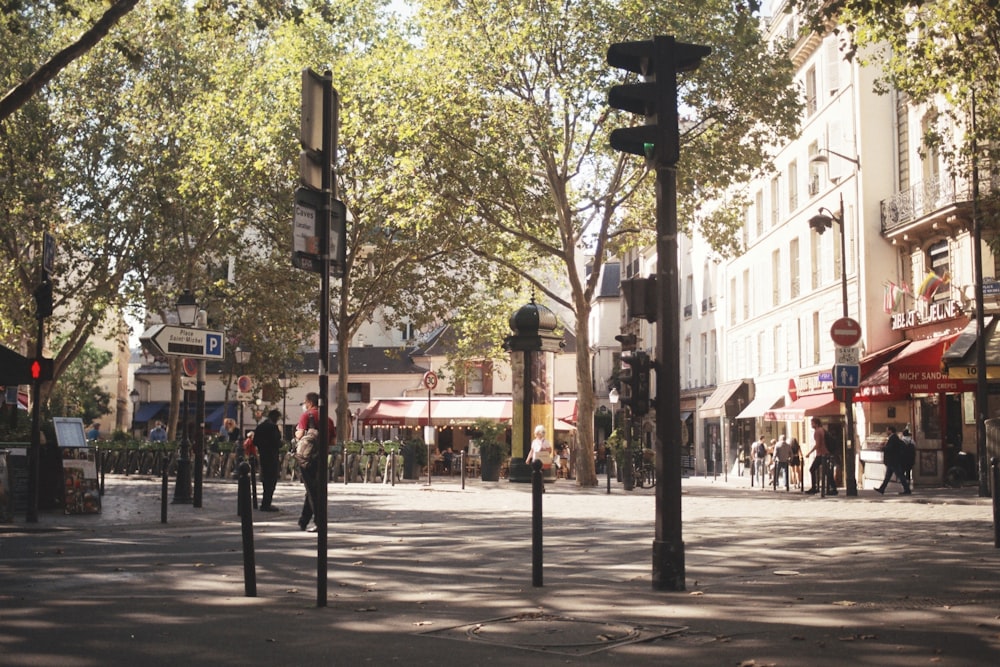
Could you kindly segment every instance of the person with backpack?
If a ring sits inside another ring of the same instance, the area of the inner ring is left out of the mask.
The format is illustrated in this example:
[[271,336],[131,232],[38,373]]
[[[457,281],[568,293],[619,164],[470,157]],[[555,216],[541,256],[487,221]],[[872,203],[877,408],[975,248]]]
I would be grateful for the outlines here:
[[888,430],[889,435],[883,449],[883,460],[886,470],[884,479],[880,486],[874,490],[881,495],[884,495],[885,490],[893,475],[899,480],[903,487],[902,496],[911,494],[909,483],[904,473],[905,446],[895,427],[889,425]]
[[[298,524],[301,531],[316,532],[316,526],[308,527],[315,515],[315,505],[319,483],[318,474],[318,432],[320,416],[319,411],[319,395],[315,392],[308,392],[303,403],[304,410],[297,425],[295,435],[297,442],[295,455],[300,467],[300,475],[305,488],[305,496]],[[333,441],[336,437],[336,430],[332,419],[328,418],[329,440]]]
[[912,489],[912,470],[915,464],[916,454],[916,447],[915,442],[908,428],[904,428],[901,438],[903,445],[903,472],[906,479],[910,484]]
[[828,488],[827,495],[838,495],[831,462],[829,461],[831,454],[828,444],[828,437],[827,430],[823,428],[821,418],[813,417],[810,422],[813,429],[813,448],[807,453],[805,457],[815,454],[815,458],[810,467],[811,487],[806,493],[813,494],[819,493],[818,483],[818,473],[826,460],[826,473],[828,477]]
[[751,488],[754,484],[755,477],[762,489],[764,486],[764,481],[765,462],[767,455],[767,447],[763,435],[752,443],[751,448],[752,465],[751,472]]

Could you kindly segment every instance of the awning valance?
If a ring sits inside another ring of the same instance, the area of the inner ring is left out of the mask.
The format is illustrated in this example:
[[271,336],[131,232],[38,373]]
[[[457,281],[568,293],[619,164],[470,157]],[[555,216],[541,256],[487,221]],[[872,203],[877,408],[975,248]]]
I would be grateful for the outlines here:
[[699,417],[703,419],[724,417],[731,414],[735,415],[738,411],[737,406],[730,404],[735,394],[747,385],[746,380],[734,380],[720,384],[698,409]]
[[953,334],[925,339],[911,341],[894,356],[861,381],[857,397],[859,401],[884,400],[900,400],[911,394],[951,393],[968,391],[972,387],[960,380],[949,378],[942,370],[942,362],[944,353],[959,335]]
[[833,416],[841,414],[841,403],[834,398],[833,392],[828,391],[800,396],[786,406],[765,411],[764,419],[768,421],[796,421],[815,416]]
[[[435,426],[472,425],[478,418],[501,422],[511,421],[512,413],[512,401],[510,397],[436,397],[431,399],[429,406],[427,398],[378,399],[372,401],[361,411],[359,419],[368,426],[427,426],[429,409],[430,423]],[[558,398],[553,401],[553,408],[556,430],[570,430],[576,422],[576,398]]]
[[759,394],[737,415],[736,419],[754,419],[763,417],[766,412],[784,404],[784,395],[764,394]]
[[163,402],[149,402],[139,406],[133,420],[136,423],[145,423],[152,420],[166,407],[167,403]]
[[[978,338],[976,332],[977,325],[974,319],[966,327],[951,346],[945,352],[942,356],[942,363],[946,368],[947,378],[975,382],[976,376]],[[986,379],[1000,379],[1000,339],[997,334],[997,330],[1000,319],[995,316],[985,316],[984,321],[984,337],[986,341]]]

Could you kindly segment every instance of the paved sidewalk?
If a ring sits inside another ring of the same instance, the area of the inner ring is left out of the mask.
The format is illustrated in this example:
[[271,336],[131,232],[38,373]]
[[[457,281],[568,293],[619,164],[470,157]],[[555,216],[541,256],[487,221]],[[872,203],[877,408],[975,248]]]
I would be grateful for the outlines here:
[[457,477],[397,484],[331,484],[327,606],[317,607],[316,538],[295,525],[302,487],[281,482],[274,502],[284,511],[254,514],[257,597],[246,597],[235,482],[206,482],[203,508],[169,505],[167,524],[160,523],[159,479],[108,477],[102,515],[73,517],[44,511],[37,524],[0,524],[0,665],[338,665],[402,663],[409,665],[479,664],[888,665],[995,665],[1000,654],[1000,550],[993,548],[992,501],[976,497],[976,489],[919,489],[908,498],[862,490],[858,498],[816,498],[793,492],[750,489],[747,477],[685,479],[682,499],[686,591],[656,592],[650,586],[655,499],[653,490],[622,491],[620,484],[584,489],[560,480],[544,495],[544,587],[531,587],[531,485],[469,481],[463,490]]

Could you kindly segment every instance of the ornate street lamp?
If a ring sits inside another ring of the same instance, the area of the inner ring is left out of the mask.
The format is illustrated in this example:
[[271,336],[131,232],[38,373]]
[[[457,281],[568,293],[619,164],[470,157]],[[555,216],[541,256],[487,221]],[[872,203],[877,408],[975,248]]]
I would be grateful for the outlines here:
[[[620,397],[617,388],[612,388],[608,396],[609,401],[611,405],[612,415],[612,433],[615,433],[617,422],[617,407]],[[610,494],[611,486],[611,452],[606,442],[605,444],[605,465],[607,481],[607,494]]]
[[[244,376],[246,364],[250,361],[251,353],[249,350],[244,350],[238,346],[234,352],[235,359],[240,369],[240,376]],[[236,445],[238,456],[238,460],[243,458],[243,444],[244,415],[245,401],[240,399],[240,421],[239,425],[240,435]]]
[[136,419],[140,397],[140,393],[134,388],[130,391],[129,395],[133,408],[131,423],[132,424],[131,428],[133,437],[136,435]]
[[[844,227],[845,213],[843,193],[839,193],[839,210],[836,214],[824,207],[820,208],[818,214],[809,219],[809,227],[821,235],[836,222],[840,228],[842,312],[844,318],[849,317],[847,274],[846,235]],[[844,456],[846,496],[858,496],[858,491],[855,470],[855,462],[853,400],[854,389],[842,388],[846,415],[846,431],[844,439]],[[854,163],[860,172],[861,167],[859,159],[850,157],[825,148],[820,150]],[[815,163],[829,163],[829,158],[824,155],[817,155],[810,159]]]

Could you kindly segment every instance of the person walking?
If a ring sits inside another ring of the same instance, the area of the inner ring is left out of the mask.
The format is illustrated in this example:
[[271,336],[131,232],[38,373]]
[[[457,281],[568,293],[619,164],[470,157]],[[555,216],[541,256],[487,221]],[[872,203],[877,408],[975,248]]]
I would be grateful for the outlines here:
[[751,476],[751,487],[753,487],[755,478],[762,489],[764,485],[765,462],[767,454],[767,448],[764,437],[762,436],[751,444],[751,455],[752,459]]
[[791,457],[791,446],[786,439],[786,435],[780,435],[772,453],[772,487],[776,490],[779,479],[783,473],[786,489],[787,491],[790,485],[789,470],[789,464]]
[[802,449],[796,437],[792,436],[789,441],[789,448],[790,454],[789,465],[791,477],[791,482],[792,486],[801,488],[802,484]]
[[810,467],[811,487],[806,493],[813,494],[819,493],[818,482],[818,476],[825,463],[828,480],[828,490],[827,495],[838,495],[832,468],[829,461],[830,453],[826,443],[826,430],[823,426],[820,418],[814,416],[810,421],[813,429],[813,447],[805,456],[816,455]]
[[888,426],[888,438],[883,449],[883,460],[886,470],[884,479],[880,486],[874,490],[882,496],[894,474],[904,488],[900,495],[911,495],[909,483],[904,473],[904,466],[905,446],[895,427]]
[[258,451],[258,458],[261,470],[262,498],[259,510],[273,512],[279,509],[272,504],[273,496],[279,476],[279,459],[282,442],[280,430],[277,423],[281,415],[280,411],[275,409],[269,412],[266,419],[258,424],[253,434],[253,442]]
[[[305,494],[298,524],[301,530],[308,530],[315,533],[316,528],[315,524],[309,529],[309,525],[315,515],[315,505],[319,483],[324,481],[318,479],[318,460],[317,451],[320,443],[316,442],[313,448],[313,455],[307,461],[300,460],[300,475],[305,488]],[[313,438],[318,438],[318,429],[320,420],[319,401],[319,395],[315,392],[308,392],[303,405],[304,410],[298,422],[295,433],[296,439],[300,440],[307,436]],[[336,437],[336,429],[332,419],[328,418],[329,440],[333,441]]]
[[903,444],[903,472],[906,479],[910,484],[911,492],[913,483],[912,474],[912,470],[915,464],[916,454],[916,445],[909,429],[904,429],[901,436]]
[[543,471],[551,466],[552,460],[552,448],[551,444],[546,437],[546,430],[544,426],[540,424],[535,426],[534,435],[535,437],[531,444],[531,447],[525,462],[530,465],[536,459],[542,462]]

